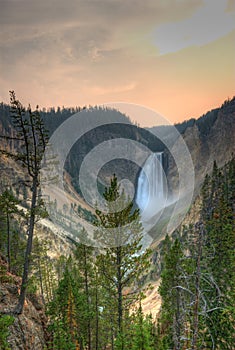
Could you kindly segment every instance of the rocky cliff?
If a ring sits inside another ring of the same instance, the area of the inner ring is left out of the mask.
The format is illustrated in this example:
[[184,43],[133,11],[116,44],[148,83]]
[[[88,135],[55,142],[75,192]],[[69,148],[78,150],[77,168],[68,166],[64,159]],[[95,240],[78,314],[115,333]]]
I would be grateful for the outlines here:
[[[219,166],[223,166],[231,157],[235,150],[234,140],[235,130],[235,97],[225,102],[221,107],[208,112],[197,120],[191,119],[175,126],[183,138],[189,150],[193,163],[195,174],[195,199],[199,192],[201,184],[206,174],[211,172],[214,160]],[[95,129],[81,139],[72,149],[67,159],[66,167],[68,171],[65,181],[67,190],[69,194],[75,197],[79,206],[83,207],[87,211],[92,211],[79,196],[78,175],[79,165],[82,161],[84,156],[94,147],[105,138],[110,139],[117,138],[121,136],[133,139],[146,145],[154,151],[158,150],[162,150],[163,144],[155,139],[151,133],[135,126],[122,127],[118,124],[114,129],[108,127]],[[13,161],[0,156],[1,180],[0,187],[8,184],[14,187],[16,194],[21,200],[27,197],[27,193],[28,189],[23,185],[24,174],[19,166]],[[115,171],[119,179],[126,178],[135,183],[140,169],[134,163],[119,159],[116,163],[110,162],[103,167],[99,175],[105,183]],[[168,180],[170,191],[174,192],[177,188],[178,182],[178,170],[169,150],[165,149],[166,161],[164,165]],[[60,242],[59,246],[55,242],[52,249],[53,251],[58,246],[58,251],[55,255],[61,254],[62,246],[69,251],[66,247],[68,245],[63,240],[64,231],[59,228],[55,228],[49,221],[44,221],[40,227],[40,231],[45,230],[41,227],[46,226],[47,235],[52,236],[50,232],[54,231]],[[12,126],[8,123],[7,106],[0,113],[0,132],[4,135],[13,135]],[[168,138],[172,138],[172,127],[162,127],[162,132],[166,134]],[[48,125],[54,130],[54,126],[51,115],[47,114],[44,117]],[[8,148],[11,149],[15,146],[8,141]],[[58,127],[59,118],[55,117]],[[51,241],[57,241],[52,238]],[[174,144],[173,138],[171,143]],[[3,143],[3,138],[0,142]]]
[[[189,120],[186,124],[185,129],[181,131],[183,138],[186,143],[193,161],[195,174],[195,195],[199,193],[200,186],[206,174],[211,172],[215,160],[220,168],[221,167],[230,160],[235,151],[235,96],[232,100],[227,100],[221,107],[207,113],[197,120]],[[178,180],[177,169],[173,159],[169,156],[169,166],[167,170],[169,182],[172,189],[176,188]],[[178,125],[180,131],[183,124],[182,124]]]
[[[7,339],[10,349],[15,350],[44,350],[49,339],[49,334],[47,331],[47,318],[45,314],[44,306],[40,297],[36,295],[29,295],[26,300],[24,309],[21,315],[14,316],[14,320],[12,324],[9,328],[9,336]],[[17,303],[19,292],[20,278],[12,274],[6,273],[6,264],[3,258],[0,257],[0,282],[1,280],[0,289],[0,315],[11,312],[13,310]]]
[[[206,173],[210,173],[215,159],[219,167],[223,166],[231,157],[235,150],[234,146],[235,126],[235,97],[231,101],[227,101],[222,107],[217,109],[213,112],[205,115],[197,121],[192,121],[179,129],[188,147],[193,161],[196,179],[195,196],[198,194],[201,184]],[[8,339],[10,347],[14,350],[24,350],[28,349],[43,350],[49,338],[46,329],[47,320],[45,314],[43,305],[40,299],[36,296],[32,296],[27,299],[23,314],[16,317],[12,326],[10,326],[10,335]],[[45,238],[50,241],[50,255],[52,259],[56,259],[61,254],[69,255],[71,247],[69,239],[65,237],[66,233],[63,229],[52,224],[49,220],[45,219],[37,224],[36,233],[39,237]],[[25,176],[21,169],[15,162],[0,156],[1,178],[0,186],[4,187],[6,184],[13,185],[16,194],[18,193],[20,200],[27,196],[27,190],[23,185],[23,180]],[[14,275],[9,275],[4,272],[4,276],[1,276],[0,297],[0,312],[6,312],[13,309],[17,302],[20,279]],[[148,292],[148,295],[142,307],[147,314],[150,310],[154,312],[154,317],[158,313],[161,301],[157,290],[159,281],[154,284],[154,289]],[[176,188],[177,182],[177,169],[169,154],[167,173],[172,189]],[[188,224],[198,219],[200,204],[200,200],[196,199],[195,203],[192,207],[185,219],[184,223]],[[120,172],[126,177],[127,168],[124,163],[120,165]],[[104,173],[104,177],[112,174],[109,166]],[[5,130],[1,125],[0,132]],[[85,153],[85,143],[82,149]],[[9,149],[15,146],[10,144]],[[152,258],[157,260],[156,255]],[[3,260],[0,265],[4,266]],[[133,172],[138,170],[133,168]],[[76,176],[75,173],[70,176]],[[9,128],[7,132],[11,132]],[[132,179],[135,175],[131,175]],[[155,308],[153,311],[153,304]]]

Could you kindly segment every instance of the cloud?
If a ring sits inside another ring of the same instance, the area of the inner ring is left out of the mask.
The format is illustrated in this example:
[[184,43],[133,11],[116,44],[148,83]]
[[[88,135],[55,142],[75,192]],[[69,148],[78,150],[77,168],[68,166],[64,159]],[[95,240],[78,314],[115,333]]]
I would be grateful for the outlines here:
[[[60,77],[66,83],[65,72],[76,72],[75,76],[83,81],[87,75],[92,76],[94,80],[109,80],[106,74],[113,74],[118,68],[131,71],[133,62],[137,63],[139,59],[138,55],[148,55],[150,45],[145,37],[145,33],[149,31],[156,23],[174,19],[178,20],[189,14],[200,5],[201,0],[191,0],[189,5],[188,0],[166,0],[162,1],[148,0],[130,0],[126,2],[122,0],[70,0],[66,1],[62,0],[3,0],[1,5],[0,20],[1,24],[0,39],[0,68],[6,80],[36,79],[43,84],[56,78],[56,82]],[[115,77],[120,85],[122,85],[119,77]]]
[[127,84],[121,85],[114,85],[109,87],[97,86],[91,87],[91,91],[97,95],[101,95],[112,94],[121,93],[133,90],[135,89],[137,85],[135,82],[132,82]]
[[154,30],[154,43],[157,47],[161,55],[179,51],[180,50],[192,46],[202,46],[214,41],[226,35],[235,29],[235,18],[234,13],[227,12],[227,0],[204,0],[203,6],[196,10],[191,17],[178,22],[166,23],[159,26]]
[[[195,80],[201,75],[196,72],[205,67],[203,79],[210,80],[212,75],[217,82],[224,80],[229,91],[231,85],[227,83],[233,58],[230,47],[232,41],[231,37],[215,43],[212,48],[186,50],[174,55],[158,56],[149,33],[154,33],[154,43],[158,46],[157,37],[162,29],[159,48],[166,52],[168,48],[178,50],[182,47],[182,29],[173,40],[173,33],[177,32],[174,26],[186,23],[187,34],[194,38],[195,34],[190,32],[190,18],[204,18],[204,22],[195,39],[206,36],[204,32],[206,25],[217,22],[208,17],[218,18],[218,27],[227,28],[226,24],[221,16],[231,15],[234,0],[230,0],[225,10],[225,2],[221,0],[222,8],[214,1],[212,10],[212,1],[205,3],[201,0],[69,0],[1,0],[0,23],[1,23],[0,42],[1,99],[8,102],[8,89],[14,89],[21,99],[42,106],[95,104],[109,100],[121,100],[147,104],[160,110],[159,104],[167,109],[174,109],[175,102],[169,104],[169,95],[180,95],[176,99],[182,99],[182,89],[186,89],[185,95],[190,93],[189,83],[196,87]],[[188,45],[197,45],[200,40],[186,40]],[[181,101],[177,104],[183,109],[185,105]],[[222,89],[222,84],[212,84]],[[173,47],[174,40],[178,45]],[[196,97],[196,90],[192,92]],[[200,80],[200,90],[202,85]]]
[[39,35],[52,32],[60,34],[76,28],[78,34],[83,35],[84,41],[92,35],[94,42],[99,37],[101,29],[111,40],[111,45],[115,44],[113,39],[118,38],[123,39],[123,35],[119,35],[120,32],[124,34],[134,33],[140,28],[150,28],[157,23],[161,23],[168,20],[180,20],[189,14],[200,5],[201,0],[182,0],[163,0],[159,1],[153,0],[131,0],[127,1],[119,0],[43,0],[39,1],[35,0],[20,0],[16,1],[8,0],[2,3],[1,7],[0,18],[1,26],[0,41],[3,42],[13,43],[22,39],[33,39]]

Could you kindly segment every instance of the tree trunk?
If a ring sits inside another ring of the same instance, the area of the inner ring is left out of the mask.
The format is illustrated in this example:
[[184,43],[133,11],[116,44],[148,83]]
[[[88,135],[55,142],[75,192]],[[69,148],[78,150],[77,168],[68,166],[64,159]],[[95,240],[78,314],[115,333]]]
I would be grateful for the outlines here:
[[176,310],[175,319],[174,334],[175,350],[180,350],[181,345],[180,342],[180,335],[181,331],[180,322],[180,297],[178,289],[176,291]]
[[95,349],[98,350],[99,346],[99,316],[98,299],[98,292],[97,275],[97,271],[96,273],[96,284],[95,289],[96,287],[95,294],[95,302],[96,318],[96,338],[95,336],[96,345]]
[[[117,263],[117,283],[118,301],[118,328],[119,334],[123,337],[123,314],[123,305],[122,286],[121,265],[121,258],[122,260],[121,253],[121,247],[117,247],[117,252],[116,250],[117,257],[116,255]],[[121,350],[123,350],[123,340],[121,340]]]
[[25,258],[23,272],[22,281],[20,289],[20,294],[19,298],[18,303],[14,311],[17,314],[21,314],[23,310],[26,295],[26,291],[28,282],[29,272],[30,258],[32,249],[35,220],[35,211],[37,199],[37,191],[38,177],[36,174],[33,179],[32,190],[32,195],[30,213],[30,220],[28,232],[28,237],[26,250],[25,254]]
[[88,320],[87,324],[88,338],[88,350],[90,350],[92,349],[91,344],[91,330],[90,313],[90,307],[89,292],[88,279],[87,262],[86,250],[86,246],[84,246],[84,256],[85,262],[84,266],[85,270],[85,288],[87,304],[88,312]]
[[11,272],[11,253],[10,244],[11,246],[10,237],[10,226],[9,213],[7,213],[7,251],[8,267],[8,272]]
[[193,332],[192,345],[191,349],[195,350],[197,349],[197,345],[199,321],[199,314],[198,316],[199,309],[200,289],[201,269],[201,265],[202,245],[203,227],[201,223],[199,224],[198,233],[198,242],[197,263],[195,287],[196,289],[195,303],[193,321]]
[[38,257],[38,261],[39,277],[40,285],[42,300],[43,304],[45,305],[44,291],[43,286],[42,273],[41,264],[41,260],[39,255]]

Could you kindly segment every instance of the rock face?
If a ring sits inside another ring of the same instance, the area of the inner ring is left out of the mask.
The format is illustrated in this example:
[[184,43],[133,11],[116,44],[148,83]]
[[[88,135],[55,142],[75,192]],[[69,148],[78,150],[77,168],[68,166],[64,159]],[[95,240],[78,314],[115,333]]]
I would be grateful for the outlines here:
[[[218,166],[221,167],[230,160],[235,151],[235,145],[234,141],[235,135],[235,97],[230,101],[225,102],[221,108],[209,112],[198,120],[194,122],[194,124],[187,127],[182,133],[183,138],[187,145],[194,165],[195,177],[195,196],[199,193],[200,186],[206,174],[212,171],[214,161],[216,161]],[[168,177],[172,190],[177,189],[178,178],[176,166],[173,160],[169,156]],[[213,121],[211,118],[213,115]]]
[[[45,350],[49,337],[46,330],[47,320],[42,302],[38,296],[32,295],[26,299],[24,309],[22,315],[14,316],[15,320],[14,323],[9,328],[9,334],[8,341],[10,349],[15,350]],[[8,273],[4,272],[4,274],[1,273],[0,298],[0,312],[4,313],[14,309],[15,305],[17,304],[20,282],[20,278]],[[5,269],[5,263],[1,259],[1,271]]]

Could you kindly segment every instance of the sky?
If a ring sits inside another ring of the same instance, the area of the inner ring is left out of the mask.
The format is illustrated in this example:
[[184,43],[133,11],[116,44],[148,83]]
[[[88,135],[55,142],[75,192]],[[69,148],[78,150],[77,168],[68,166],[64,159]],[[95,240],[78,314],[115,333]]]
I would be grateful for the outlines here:
[[25,104],[37,105],[41,107],[62,106],[78,106],[102,104],[112,102],[123,102],[142,105],[158,112],[171,122],[179,122],[193,117],[197,118],[208,110],[220,106],[224,100],[235,96],[235,0],[66,0],[0,0],[0,101],[9,102],[9,90],[15,90],[17,97]]

